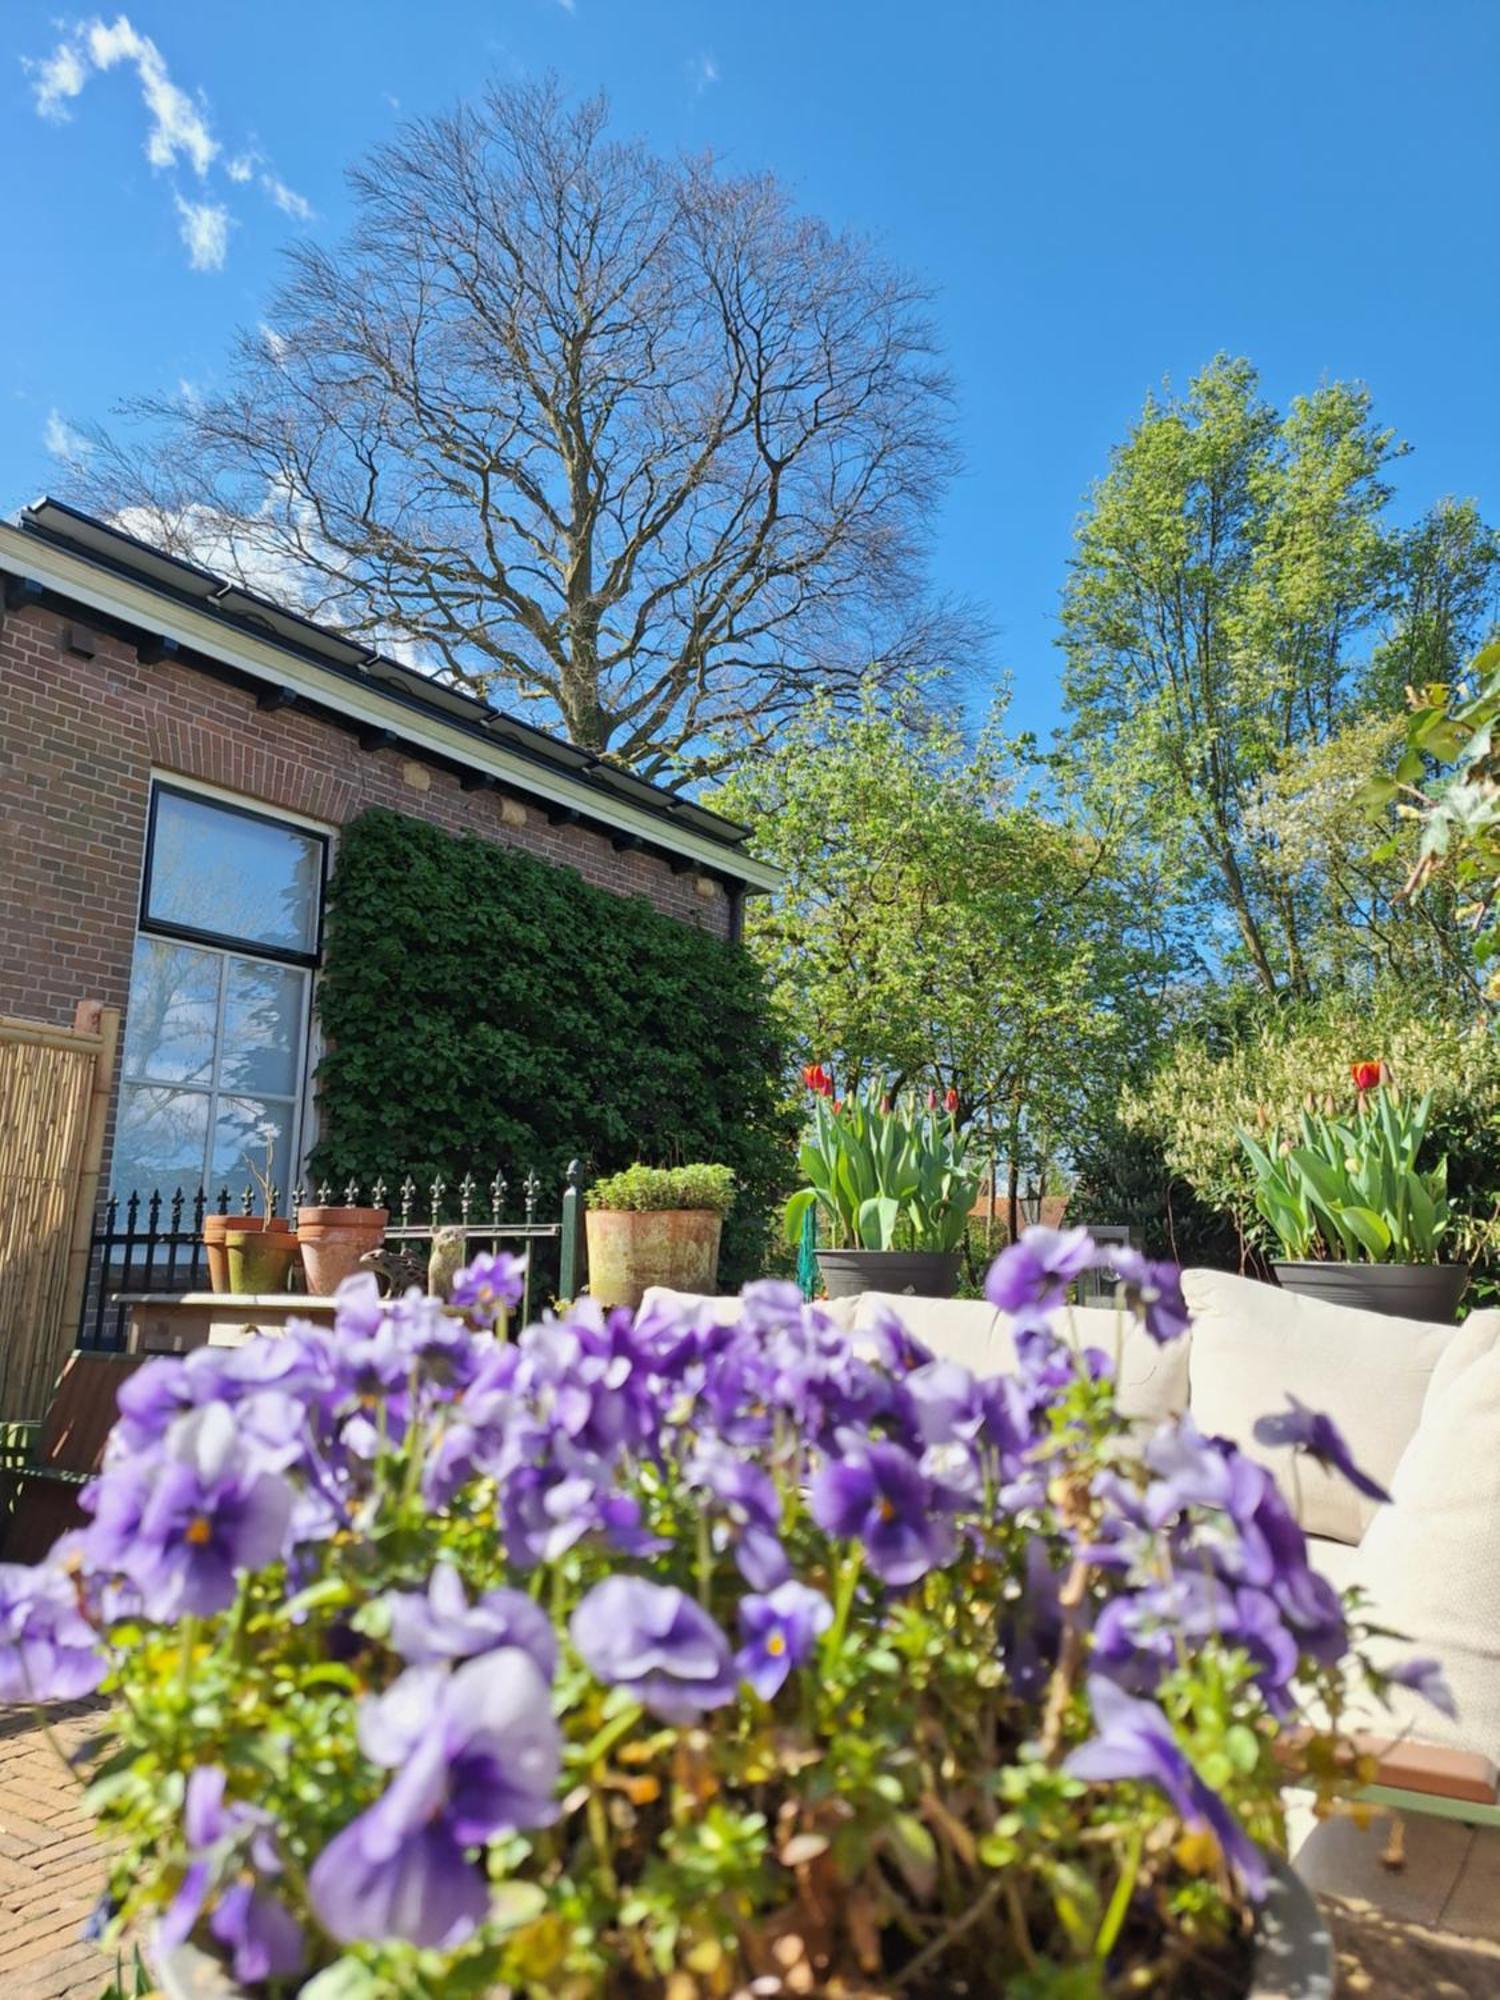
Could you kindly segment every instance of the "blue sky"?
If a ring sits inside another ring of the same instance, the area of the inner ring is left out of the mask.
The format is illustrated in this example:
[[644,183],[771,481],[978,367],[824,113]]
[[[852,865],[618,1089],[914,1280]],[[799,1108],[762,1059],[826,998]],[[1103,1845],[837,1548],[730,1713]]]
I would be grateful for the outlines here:
[[62,426],[105,417],[123,396],[213,383],[232,327],[260,320],[282,242],[301,230],[336,237],[348,215],[342,167],[406,116],[446,106],[485,74],[556,71],[571,88],[609,90],[619,122],[665,149],[711,147],[737,166],[775,168],[808,206],[871,237],[930,280],[957,389],[965,468],[937,525],[936,576],[982,601],[999,630],[991,663],[1015,676],[1015,720],[1045,731],[1058,714],[1055,611],[1079,502],[1151,385],[1181,382],[1219,347],[1251,355],[1277,398],[1331,375],[1365,378],[1384,417],[1417,447],[1398,472],[1403,513],[1452,492],[1500,515],[1500,403],[1497,398],[1500,3],[1490,0],[720,0],[173,0],[132,0],[125,15],[60,15],[56,0],[10,0],[0,93],[0,184],[9,190],[0,335],[0,508],[64,486],[48,445]]

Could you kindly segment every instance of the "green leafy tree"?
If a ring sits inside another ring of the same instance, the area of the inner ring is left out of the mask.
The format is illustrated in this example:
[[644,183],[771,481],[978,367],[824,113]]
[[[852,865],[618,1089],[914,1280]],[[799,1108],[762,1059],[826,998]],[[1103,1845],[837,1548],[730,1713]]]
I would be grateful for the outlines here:
[[[1135,803],[1139,838],[1159,849],[1201,928],[1207,960],[1241,968],[1267,994],[1311,995],[1319,983],[1318,952],[1345,885],[1300,859],[1288,866],[1280,816],[1256,807],[1318,779],[1317,759],[1364,715],[1391,707],[1381,691],[1417,661],[1451,659],[1488,615],[1499,571],[1494,540],[1471,509],[1445,505],[1415,529],[1398,534],[1387,522],[1388,468],[1403,449],[1375,417],[1362,386],[1328,383],[1279,412],[1263,398],[1250,363],[1220,355],[1177,397],[1151,397],[1088,500],[1064,601],[1063,632],[1072,727],[1064,762],[1075,783],[1095,797]],[[1392,918],[1388,893],[1381,883],[1381,915]]]
[[763,963],[801,1059],[829,1062],[844,1088],[875,1076],[955,1090],[996,1157],[1009,1169],[1012,1226],[1020,1176],[1043,1171],[1066,1151],[1100,1086],[1109,1093],[1160,1001],[1160,961],[1114,874],[1108,841],[1045,812],[1025,794],[1028,747],[992,727],[972,752],[944,725],[909,732],[872,698],[852,722],[815,710],[722,790],[718,802],[755,825],[758,850],[786,874],[784,891],[752,912],[747,942]]

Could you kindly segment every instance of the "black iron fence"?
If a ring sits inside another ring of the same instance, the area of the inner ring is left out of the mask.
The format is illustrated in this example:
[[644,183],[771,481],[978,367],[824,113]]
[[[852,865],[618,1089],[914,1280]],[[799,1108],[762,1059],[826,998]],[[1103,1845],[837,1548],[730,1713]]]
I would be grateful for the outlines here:
[[[460,1233],[465,1254],[519,1244],[529,1253],[522,1316],[529,1316],[542,1283],[560,1299],[576,1298],[584,1279],[583,1168],[574,1159],[553,1199],[547,1202],[548,1186],[531,1170],[516,1184],[498,1170],[486,1183],[467,1173],[452,1183],[440,1177],[421,1187],[408,1173],[397,1180],[377,1177],[366,1194],[361,1183],[292,1190],[290,1213],[309,1201],[390,1209],[384,1261],[393,1284],[404,1275],[421,1282],[422,1250],[441,1230]],[[208,1288],[208,1263],[203,1231],[205,1215],[254,1214],[258,1190],[248,1185],[237,1198],[223,1185],[214,1197],[201,1187],[190,1197],[184,1189],[114,1194],[101,1203],[91,1238],[89,1271],[78,1333],[80,1347],[111,1352],[123,1348],[130,1301],[144,1294],[189,1292]],[[279,1209],[279,1190],[271,1189],[270,1209]]]

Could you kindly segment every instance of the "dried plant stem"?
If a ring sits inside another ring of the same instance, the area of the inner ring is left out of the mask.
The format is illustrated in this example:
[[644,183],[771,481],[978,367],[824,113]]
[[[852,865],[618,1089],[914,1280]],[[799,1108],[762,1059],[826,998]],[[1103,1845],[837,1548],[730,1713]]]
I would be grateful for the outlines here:
[[1063,1725],[1084,1656],[1084,1634],[1079,1615],[1087,1589],[1089,1566],[1082,1558],[1076,1558],[1059,1592],[1059,1603],[1064,1615],[1064,1626],[1057,1662],[1049,1685],[1040,1740],[1042,1755],[1048,1765],[1054,1765],[1061,1755]]
[[897,1989],[909,1985],[943,1955],[951,1945],[984,1917],[1006,1890],[1004,1877],[999,1877],[990,1884],[979,1898],[949,1924],[916,1955],[891,1983]]

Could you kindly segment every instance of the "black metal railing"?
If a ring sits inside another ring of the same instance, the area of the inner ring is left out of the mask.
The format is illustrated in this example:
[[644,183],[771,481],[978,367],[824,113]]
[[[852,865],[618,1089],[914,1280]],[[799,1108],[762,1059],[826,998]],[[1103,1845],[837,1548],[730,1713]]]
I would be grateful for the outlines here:
[[[419,1251],[442,1231],[460,1232],[465,1254],[517,1243],[529,1251],[522,1323],[532,1310],[539,1253],[560,1300],[577,1297],[584,1279],[582,1164],[575,1159],[568,1167],[556,1208],[542,1204],[547,1185],[531,1170],[515,1185],[499,1170],[484,1184],[468,1172],[451,1184],[439,1176],[422,1188],[409,1173],[396,1182],[379,1176],[370,1184],[368,1205],[391,1210],[386,1239],[392,1281],[402,1271],[420,1283],[425,1266]],[[237,1198],[223,1185],[213,1197],[202,1186],[191,1197],[182,1189],[109,1195],[101,1204],[91,1236],[89,1269],[78,1333],[78,1345],[93,1350],[117,1351],[124,1347],[129,1301],[140,1294],[205,1290],[209,1279],[203,1220],[207,1214],[255,1213],[258,1190],[248,1185]],[[306,1204],[363,1206],[363,1185],[351,1180],[338,1190],[324,1183],[310,1191],[299,1185],[291,1194],[290,1213]],[[279,1210],[279,1189],[270,1189],[271,1212]]]

